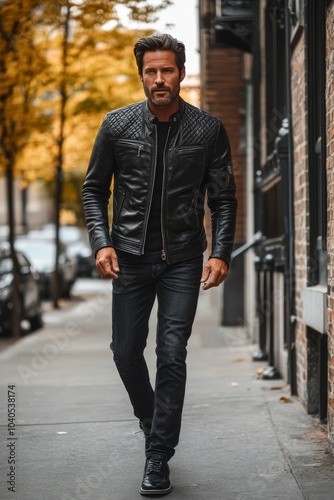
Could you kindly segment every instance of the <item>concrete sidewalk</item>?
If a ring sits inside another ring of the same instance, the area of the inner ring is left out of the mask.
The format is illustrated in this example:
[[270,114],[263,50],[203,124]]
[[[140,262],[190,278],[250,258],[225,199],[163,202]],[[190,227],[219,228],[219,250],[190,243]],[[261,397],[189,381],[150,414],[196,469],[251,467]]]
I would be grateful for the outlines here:
[[[110,285],[104,282],[97,296],[76,303],[73,307],[47,314],[45,328],[20,340],[0,353],[1,406],[0,498],[24,500],[133,500],[141,498],[139,491],[144,465],[144,441],[109,352],[110,332]],[[257,370],[267,364],[251,362],[251,354],[256,347],[250,345],[241,330],[215,329],[216,319],[211,308],[209,294],[202,292],[196,321],[188,352],[188,382],[180,443],[170,464],[173,492],[165,498],[176,500],[235,500],[300,499],[329,500],[334,498],[334,461],[326,450],[326,428],[306,413],[296,398],[292,398],[282,381],[265,381],[257,379]],[[154,332],[147,347],[147,360],[154,379]],[[15,421],[8,422],[8,409],[14,410],[15,403]],[[156,325],[152,314],[151,328]],[[8,490],[11,486],[10,479],[16,492]]]

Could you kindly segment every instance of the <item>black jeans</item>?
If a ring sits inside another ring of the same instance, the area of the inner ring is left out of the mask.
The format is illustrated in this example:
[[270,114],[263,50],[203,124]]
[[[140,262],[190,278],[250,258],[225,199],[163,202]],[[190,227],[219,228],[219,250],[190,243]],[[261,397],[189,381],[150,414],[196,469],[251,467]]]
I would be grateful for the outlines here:
[[[112,339],[111,348],[114,354],[114,360],[133,407],[135,416],[142,422],[152,421],[151,434],[152,443],[146,453],[148,457],[164,458],[168,460],[173,456],[179,437],[186,382],[186,348],[196,311],[203,263],[203,256],[191,260],[171,265],[166,263],[152,264],[137,264],[120,261],[119,279],[113,281],[112,320]],[[148,333],[148,322],[155,299],[157,297],[158,311],[156,341],[157,364],[155,389],[153,392],[144,355]]]

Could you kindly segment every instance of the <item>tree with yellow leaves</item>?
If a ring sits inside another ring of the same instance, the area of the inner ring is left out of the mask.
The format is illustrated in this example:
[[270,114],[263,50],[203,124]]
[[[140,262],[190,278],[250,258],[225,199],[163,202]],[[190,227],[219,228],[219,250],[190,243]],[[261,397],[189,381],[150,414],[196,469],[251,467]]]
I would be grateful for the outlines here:
[[[125,90],[135,88],[135,93],[139,91],[135,68],[131,67],[129,51],[135,39],[146,32],[131,33],[124,29],[119,22],[117,7],[121,5],[128,9],[129,17],[144,22],[151,21],[158,11],[170,4],[170,0],[163,0],[156,6],[145,0],[59,0],[55,2],[32,0],[0,0],[0,174],[7,173],[8,219],[10,231],[10,244],[14,255],[13,177],[19,173],[28,183],[38,177],[56,180],[55,210],[56,244],[58,249],[59,231],[59,213],[62,199],[63,175],[66,170],[82,169],[87,160],[93,137],[92,130],[96,129],[102,113],[129,101],[129,95]],[[57,308],[58,293],[56,288],[54,304]],[[56,260],[58,266],[58,252]]]
[[7,181],[7,200],[10,249],[14,266],[13,299],[13,313],[12,323],[14,336],[19,335],[20,331],[20,310],[18,265],[14,248],[14,229],[15,225],[14,216],[13,184],[14,170],[19,152],[23,149],[32,126],[39,127],[43,124],[35,122],[36,116],[31,105],[36,91],[34,83],[41,72],[45,62],[43,55],[34,51],[34,11],[39,3],[34,0],[19,0],[15,2],[4,1],[0,2],[0,173],[5,173]]

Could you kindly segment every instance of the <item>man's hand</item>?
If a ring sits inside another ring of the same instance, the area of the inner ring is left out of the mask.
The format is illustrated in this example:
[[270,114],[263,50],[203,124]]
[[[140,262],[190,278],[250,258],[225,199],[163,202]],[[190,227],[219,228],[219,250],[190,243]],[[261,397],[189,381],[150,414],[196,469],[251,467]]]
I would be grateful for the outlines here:
[[228,274],[228,266],[227,262],[221,259],[216,258],[209,259],[204,268],[201,280],[201,283],[204,283],[203,290],[206,290],[212,287],[216,287],[220,285],[224,281]]
[[104,247],[99,249],[96,255],[96,267],[99,274],[101,278],[108,279],[117,279],[118,277],[119,268],[117,255],[113,247]]

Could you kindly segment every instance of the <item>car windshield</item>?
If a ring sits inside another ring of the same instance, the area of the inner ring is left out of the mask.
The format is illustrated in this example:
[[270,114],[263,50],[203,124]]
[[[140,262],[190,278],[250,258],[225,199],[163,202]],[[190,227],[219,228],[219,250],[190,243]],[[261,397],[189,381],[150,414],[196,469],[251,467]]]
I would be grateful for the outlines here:
[[55,259],[55,246],[53,243],[44,241],[31,240],[25,239],[27,240],[17,240],[16,244],[19,249],[25,252],[30,261],[35,263],[38,262],[42,264],[52,264]]
[[[79,228],[75,226],[59,226],[59,236],[61,241],[67,245],[70,245],[74,243],[80,242],[82,239],[82,234]],[[50,239],[55,237],[55,229],[54,225],[45,225],[42,229],[34,231],[30,231],[29,237],[40,238],[46,237]]]

